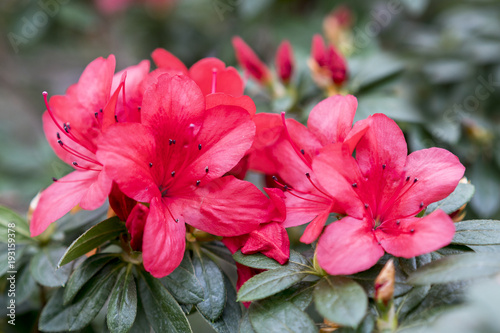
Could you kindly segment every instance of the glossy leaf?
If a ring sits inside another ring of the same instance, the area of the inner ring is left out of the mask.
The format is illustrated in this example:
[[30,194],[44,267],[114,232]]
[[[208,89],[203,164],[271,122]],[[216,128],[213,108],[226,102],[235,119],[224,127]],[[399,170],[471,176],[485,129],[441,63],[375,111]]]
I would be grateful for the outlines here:
[[456,211],[471,200],[474,194],[475,190],[474,185],[466,183],[465,184],[459,183],[455,190],[446,198],[440,201],[430,204],[426,211],[426,215],[438,209],[442,209],[445,213],[450,214]]
[[456,231],[452,243],[466,245],[500,245],[500,221],[494,220],[471,220],[469,221],[464,221],[455,223]]
[[194,254],[193,263],[195,274],[204,290],[204,300],[196,305],[196,307],[200,313],[210,320],[214,321],[222,314],[226,301],[226,292],[224,281],[223,274],[219,267],[211,260],[206,256],[202,254],[200,255]]
[[126,267],[122,268],[111,294],[108,307],[107,320],[107,325],[111,333],[123,333],[128,332],[134,323],[137,312],[137,290],[135,280],[132,271],[132,265],[130,264]]
[[162,284],[159,280],[154,278],[148,272],[140,271],[139,288],[139,293],[144,310],[149,321],[155,332],[176,333],[188,333],[192,331],[186,316],[181,308],[174,298]]
[[103,244],[105,242],[117,238],[122,233],[127,231],[124,223],[120,221],[118,217],[112,217],[97,224],[84,233],[71,244],[64,255],[59,262],[58,266],[62,266],[76,259]]
[[368,302],[367,295],[361,286],[349,278],[337,276],[329,276],[323,278],[317,285],[314,290],[314,299],[317,311],[324,317],[331,321],[345,326],[356,327],[364,317],[366,313]]
[[196,304],[203,301],[204,291],[202,286],[194,273],[194,269],[192,263],[189,252],[186,252],[180,265],[170,274],[164,278],[160,279],[163,284],[176,299],[178,301],[185,304]]

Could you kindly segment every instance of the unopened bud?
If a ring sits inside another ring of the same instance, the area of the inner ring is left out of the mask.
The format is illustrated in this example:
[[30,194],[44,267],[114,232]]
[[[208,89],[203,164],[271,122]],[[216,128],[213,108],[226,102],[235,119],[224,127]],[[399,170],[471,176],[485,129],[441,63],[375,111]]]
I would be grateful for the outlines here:
[[327,320],[329,319],[324,319],[324,323],[322,324],[319,332],[322,333],[330,333],[335,331],[341,327],[341,326],[334,322]]
[[375,299],[377,302],[381,302],[386,306],[392,299],[394,294],[395,274],[395,269],[394,264],[391,258],[385,265],[375,280]]

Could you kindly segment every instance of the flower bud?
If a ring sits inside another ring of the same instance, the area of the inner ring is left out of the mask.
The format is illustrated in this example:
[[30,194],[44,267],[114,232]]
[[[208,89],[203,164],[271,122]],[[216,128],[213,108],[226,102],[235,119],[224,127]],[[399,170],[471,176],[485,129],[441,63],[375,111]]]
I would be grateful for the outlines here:
[[308,64],[311,70],[313,79],[320,88],[328,88],[334,85],[342,85],[347,78],[347,67],[346,62],[342,55],[337,51],[333,45],[326,46],[322,37],[318,33],[313,37],[311,51],[311,57],[309,60]]
[[294,62],[292,46],[288,40],[284,40],[278,48],[275,61],[276,65],[276,69],[278,76],[284,84],[288,84],[289,81],[293,73],[294,67]]
[[233,47],[235,51],[237,60],[242,68],[252,77],[260,83],[265,85],[271,81],[271,77],[270,72],[267,66],[262,62],[251,48],[239,37],[235,36],[232,40]]
[[320,329],[320,333],[330,333],[335,331],[341,327],[341,326],[334,322],[327,320],[329,319],[324,319],[324,323],[322,324]]
[[392,300],[394,292],[395,274],[395,269],[394,264],[391,258],[385,265],[375,280],[375,295],[374,297],[377,303],[380,302],[386,305]]

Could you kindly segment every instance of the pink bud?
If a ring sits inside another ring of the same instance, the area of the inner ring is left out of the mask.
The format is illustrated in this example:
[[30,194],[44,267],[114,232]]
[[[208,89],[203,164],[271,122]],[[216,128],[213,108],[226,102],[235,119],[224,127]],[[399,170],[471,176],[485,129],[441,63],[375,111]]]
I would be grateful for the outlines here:
[[238,61],[241,67],[243,67],[246,72],[260,83],[265,84],[270,81],[271,78],[269,69],[258,57],[252,49],[240,38],[240,37],[236,36],[232,38],[232,42],[236,55]]
[[292,46],[288,40],[284,40],[279,46],[277,51],[275,60],[277,73],[279,78],[281,79],[283,83],[287,84],[292,76],[294,67],[294,60]]

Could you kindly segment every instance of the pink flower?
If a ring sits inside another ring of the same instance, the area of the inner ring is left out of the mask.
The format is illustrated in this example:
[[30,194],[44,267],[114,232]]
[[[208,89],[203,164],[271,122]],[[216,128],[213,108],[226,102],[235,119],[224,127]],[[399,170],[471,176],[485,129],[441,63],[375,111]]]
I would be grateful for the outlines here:
[[288,83],[293,73],[294,67],[294,60],[292,46],[288,40],[284,40],[280,45],[276,53],[276,61],[275,59],[277,73],[282,82],[286,84]]
[[265,85],[271,81],[271,75],[269,70],[267,66],[262,62],[251,48],[244,42],[242,38],[235,36],[232,40],[233,47],[235,51],[237,60],[242,68],[252,77],[260,83]]
[[313,162],[313,169],[318,178],[319,184],[329,193],[348,216],[327,226],[319,240],[317,256],[319,264],[331,275],[354,273],[371,268],[386,251],[395,256],[409,258],[433,251],[450,243],[454,233],[454,225],[450,217],[440,210],[434,212],[422,218],[414,217],[429,204],[447,197],[456,187],[464,172],[464,168],[456,156],[443,149],[433,148],[417,151],[407,156],[407,147],[403,134],[395,122],[380,113],[368,118],[370,126],[356,147],[356,158],[352,157],[351,152],[346,147],[332,145],[324,148]]
[[249,233],[267,219],[266,203],[268,198],[250,183],[238,180],[231,176],[221,177],[236,165],[251,145],[254,137],[255,127],[247,110],[237,106],[220,105],[207,109],[205,97],[196,83],[186,76],[164,74],[158,77],[157,82],[151,85],[145,93],[142,108],[142,123],[117,123],[104,133],[96,156],[104,163],[110,176],[127,196],[139,202],[149,203],[149,213],[145,222],[142,240],[144,266],[154,277],[162,277],[172,272],[182,260],[185,248],[185,223],[212,234],[222,236],[235,236]]
[[[54,179],[54,183],[41,193],[40,200],[35,210],[30,225],[32,237],[38,235],[46,229],[50,223],[54,222],[79,204],[81,208],[90,210],[95,209],[103,204],[111,189],[112,181],[106,174],[103,165],[95,155],[102,131],[121,119],[125,120],[140,119],[140,114],[137,106],[139,102],[141,93],[137,91],[140,81],[146,76],[149,70],[149,62],[145,61],[114,75],[115,59],[112,55],[107,59],[99,58],[90,63],[83,72],[78,83],[68,88],[66,95],[62,96],[54,96],[50,99],[50,103],[46,101],[47,110],[43,116],[44,129],[48,142],[59,157],[76,170],[60,179]],[[124,86],[129,98],[117,100],[122,97]],[[44,93],[45,100],[48,94]]]

